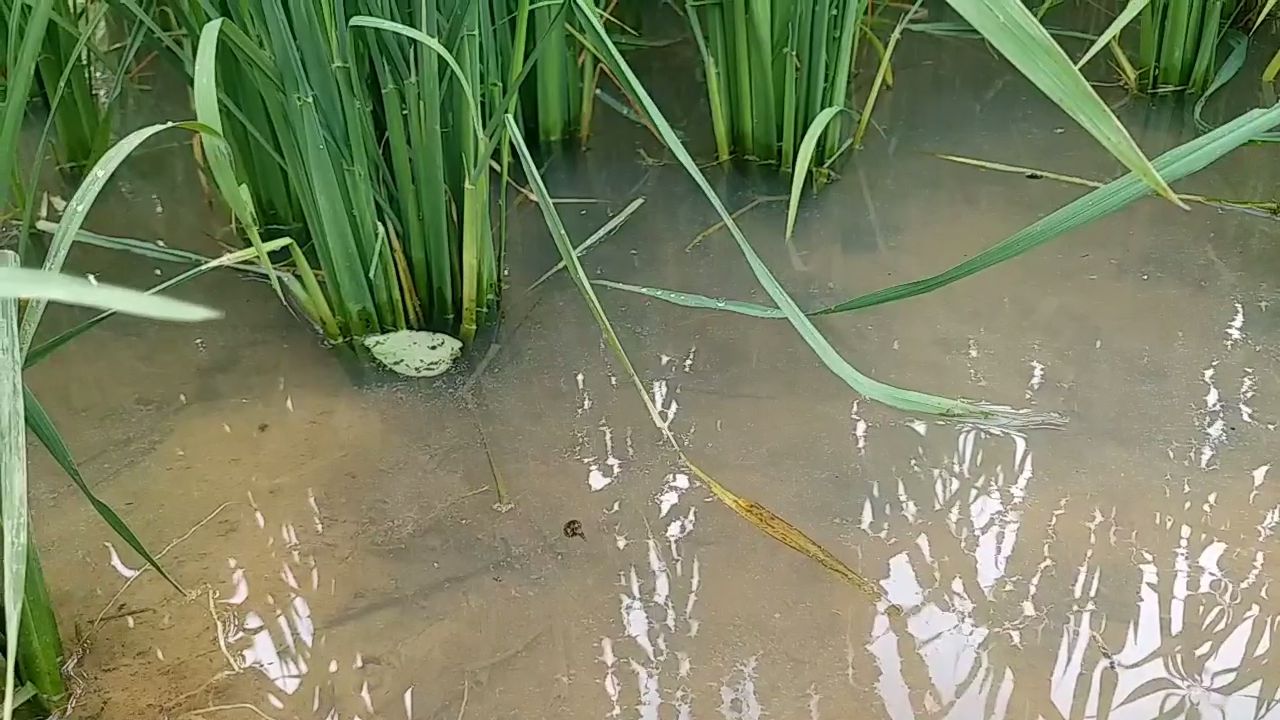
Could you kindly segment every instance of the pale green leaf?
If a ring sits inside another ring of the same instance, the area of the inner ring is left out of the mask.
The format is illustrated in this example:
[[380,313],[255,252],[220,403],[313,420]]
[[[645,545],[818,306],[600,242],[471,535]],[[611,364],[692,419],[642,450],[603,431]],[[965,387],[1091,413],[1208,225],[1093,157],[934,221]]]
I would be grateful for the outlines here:
[[949,4],[1015,67],[1124,165],[1163,196],[1180,207],[1184,207],[1138,147],[1134,140],[1087,80],[1074,66],[1066,54],[1021,0],[947,0]]

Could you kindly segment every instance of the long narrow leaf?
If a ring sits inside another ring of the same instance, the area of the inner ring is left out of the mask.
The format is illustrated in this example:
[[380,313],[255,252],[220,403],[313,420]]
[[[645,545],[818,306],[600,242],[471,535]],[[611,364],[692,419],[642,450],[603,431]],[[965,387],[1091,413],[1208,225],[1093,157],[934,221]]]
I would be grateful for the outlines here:
[[[6,46],[8,57],[4,58],[7,73],[4,104],[0,108],[0,209],[8,208],[14,164],[18,158],[18,139],[38,61],[53,6],[53,0],[35,0],[31,5],[25,26],[18,21],[23,12],[18,3],[13,6],[9,27],[4,30],[10,34]],[[21,44],[14,42],[21,32]]]
[[804,314],[757,255],[667,121],[604,30],[594,9],[583,0],[575,0],[579,18],[592,38],[607,55],[607,60],[626,90],[638,100],[674,155],[722,219],[758,281],[797,332],[830,370],[856,392],[868,398],[908,412],[918,412],[952,419],[1012,426],[1043,426],[1063,423],[1066,419],[1055,413],[1016,411],[1007,408],[949,399],[889,385],[864,375],[845,360]]
[[792,176],[784,240],[789,246],[792,242],[793,234],[800,199],[803,192],[805,178],[812,167],[815,150],[827,127],[844,109],[836,105],[822,109],[806,131],[798,150]]
[[1152,0],[1128,0],[1126,5],[1075,64],[1077,70],[1083,67],[1090,59],[1113,39],[1149,4]]
[[1016,68],[1121,162],[1160,194],[1175,204],[1185,208],[1139,148],[1128,132],[1090,84],[1073,65],[1066,54],[1021,0],[948,0],[949,4],[991,43]]
[[[860,576],[834,555],[794,526],[762,505],[734,494],[691,462],[663,419],[631,362],[588,280],[532,157],[513,118],[509,114],[506,119],[513,144],[524,168],[531,188],[537,197],[546,225],[571,277],[582,295],[611,350],[623,367],[655,426],[683,463],[720,501],[772,537],[809,557],[853,586],[879,601],[885,600],[883,594],[877,586]],[[896,606],[890,606],[890,612],[901,612]]]
[[[962,263],[934,276],[877,291],[807,313],[811,316],[838,313],[896,301],[930,292],[1020,255],[1064,234],[1121,209],[1139,198],[1151,196],[1151,188],[1130,173],[1083,196]],[[1154,165],[1165,178],[1175,181],[1202,169],[1241,145],[1254,139],[1280,123],[1280,103],[1270,108],[1250,111],[1202,136],[1173,149],[1156,159]],[[720,300],[696,294],[597,280],[598,284],[625,291],[637,293],[685,307],[721,310],[763,318],[779,318],[785,316],[781,310],[752,303]]]
[[85,481],[68,447],[47,413],[29,389],[23,386],[22,391],[25,425],[45,448],[89,502],[95,511],[116,534],[178,591],[185,594],[185,589],[171,576],[167,573],[125,521],[106,503],[95,494]]
[[30,298],[67,304],[115,311],[139,317],[178,322],[201,322],[222,317],[221,311],[201,305],[171,298],[155,296],[127,288],[93,282],[87,279],[28,268],[0,267],[0,298],[7,299]]
[[[13,296],[0,296],[0,522],[3,535],[3,579],[5,635],[5,679],[3,713],[4,720],[11,719],[15,702],[15,670],[25,586],[28,550],[27,468],[25,434],[22,429],[23,401],[21,375],[22,352],[18,336],[18,303]],[[17,255],[11,251],[0,249],[0,272],[12,270],[18,263]]]
[[[83,224],[95,200],[120,164],[138,147],[155,135],[173,128],[180,128],[196,132],[214,132],[208,126],[193,122],[171,122],[151,125],[132,132],[103,154],[67,204],[59,228],[50,242],[50,253],[45,257],[44,268],[57,273],[61,268],[74,237]],[[20,344],[24,355],[29,348],[42,316],[47,300],[36,295],[28,304],[19,329]],[[204,315],[193,319],[206,319],[211,316]]]
[[1203,132],[1208,130],[1213,126],[1202,118],[1202,114],[1205,106],[1209,99],[1239,73],[1243,66],[1247,55],[1248,39],[1244,34],[1234,30],[1226,32],[1225,40],[1231,49],[1203,94],[1198,98],[1193,107],[1193,118],[1199,130]]
[[[174,287],[214,269],[221,267],[241,268],[256,271],[263,270],[260,266],[239,264],[253,258],[260,248],[249,247],[214,259],[205,259],[201,264],[147,290],[144,294],[150,297],[155,293]],[[112,309],[99,314],[31,348],[25,357],[25,367],[32,367],[53,352],[116,314],[117,310]],[[260,250],[271,252],[293,244],[291,238],[279,238],[262,244]],[[300,301],[305,300],[309,295],[297,286],[296,279],[291,276],[284,276],[286,280],[286,285]]]
[[[582,243],[574,249],[574,255],[579,258],[589,249],[613,233],[636,211],[644,204],[645,198],[641,197],[634,200],[615,216],[611,218]],[[565,262],[561,260],[529,286],[528,290],[532,291],[566,266]]]

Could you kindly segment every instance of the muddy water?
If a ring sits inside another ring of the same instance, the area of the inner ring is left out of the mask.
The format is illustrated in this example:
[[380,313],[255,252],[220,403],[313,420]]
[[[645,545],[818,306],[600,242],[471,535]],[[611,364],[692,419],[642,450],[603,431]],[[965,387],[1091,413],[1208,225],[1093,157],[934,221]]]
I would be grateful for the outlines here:
[[[1275,716],[1280,678],[1266,660],[1279,606],[1269,595],[1269,550],[1280,519],[1275,427],[1280,414],[1273,221],[1199,206],[1184,213],[1148,200],[1009,264],[925,297],[821,321],[820,326],[853,364],[879,379],[914,388],[1069,413],[1067,429],[999,436],[910,417],[859,399],[826,372],[784,323],[682,309],[603,289],[601,295],[654,400],[694,461],[731,488],[794,521],[907,610],[900,620],[807,560],[755,532],[690,480],[660,440],[565,278],[522,292],[555,258],[534,207],[515,208],[507,322],[471,413],[456,395],[470,368],[436,382],[409,382],[353,371],[274,300],[267,286],[229,274],[207,276],[179,293],[226,309],[225,322],[191,327],[115,319],[34,370],[30,379],[96,486],[157,550],[188,595],[177,594],[116,542],[39,452],[34,452],[37,532],[72,661],[80,717],[461,718],[1142,718]],[[836,183],[804,206],[793,255],[782,246],[783,209],[765,204],[742,218],[748,235],[802,304],[814,306],[946,268],[1079,195],[1076,188],[944,163],[928,153],[948,152],[1102,178],[1116,170],[1091,141],[976,43],[904,41],[896,85],[876,115],[882,130]],[[551,162],[556,194],[599,201],[559,206],[577,239],[641,194],[647,205],[583,263],[598,276],[748,300],[762,296],[727,235],[689,242],[716,219],[675,167],[646,164],[636,149],[663,160],[655,143],[601,109],[601,133],[586,155]],[[93,221],[93,229],[215,253],[221,219],[205,205],[182,148],[140,157]],[[1276,179],[1266,149],[1249,148],[1185,184],[1188,190],[1251,198]],[[1180,111],[1128,104],[1122,113],[1148,148],[1164,149],[1185,135]],[[75,268],[137,287],[173,271],[78,247]],[[762,172],[713,173],[731,207],[779,190]],[[703,132],[694,94],[676,87],[663,98],[696,141]],[[478,422],[516,507],[498,514]],[[132,122],[166,110],[141,102]],[[585,538],[563,535],[569,520],[580,521]],[[79,316],[59,309],[50,328]]]

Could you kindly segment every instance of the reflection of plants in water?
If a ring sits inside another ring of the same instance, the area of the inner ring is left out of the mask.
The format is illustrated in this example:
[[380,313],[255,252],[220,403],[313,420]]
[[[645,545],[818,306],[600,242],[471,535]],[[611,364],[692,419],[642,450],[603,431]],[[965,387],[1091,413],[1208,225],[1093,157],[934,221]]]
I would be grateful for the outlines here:
[[[1280,685],[1267,677],[1266,653],[1276,621],[1267,609],[1260,553],[1243,577],[1226,573],[1219,563],[1230,558],[1228,543],[1203,528],[1202,505],[1174,497],[1178,511],[1160,512],[1152,530],[1125,532],[1114,517],[1070,499],[1035,503],[1037,479],[1024,440],[1013,436],[1012,471],[994,457],[1006,457],[991,435],[962,430],[950,458],[940,464],[918,454],[905,476],[873,485],[862,514],[862,529],[896,542],[901,551],[889,562],[888,597],[907,608],[905,625],[897,625],[870,644],[881,676],[878,683],[890,717],[1000,717],[1004,716],[1166,718],[1264,717],[1275,711]],[[1232,544],[1246,544],[1249,538],[1232,538]]]

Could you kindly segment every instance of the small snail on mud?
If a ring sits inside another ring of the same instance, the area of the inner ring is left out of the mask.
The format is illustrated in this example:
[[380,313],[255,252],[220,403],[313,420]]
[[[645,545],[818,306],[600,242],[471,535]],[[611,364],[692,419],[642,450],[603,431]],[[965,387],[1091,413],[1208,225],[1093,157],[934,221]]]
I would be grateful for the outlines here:
[[568,538],[577,537],[582,538],[585,542],[586,538],[583,529],[582,523],[576,519],[572,519],[565,523],[562,530],[564,536]]

